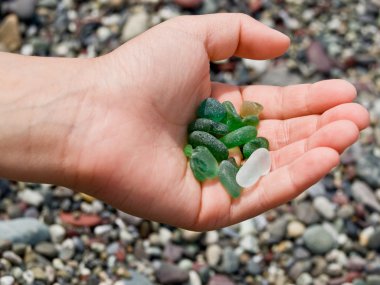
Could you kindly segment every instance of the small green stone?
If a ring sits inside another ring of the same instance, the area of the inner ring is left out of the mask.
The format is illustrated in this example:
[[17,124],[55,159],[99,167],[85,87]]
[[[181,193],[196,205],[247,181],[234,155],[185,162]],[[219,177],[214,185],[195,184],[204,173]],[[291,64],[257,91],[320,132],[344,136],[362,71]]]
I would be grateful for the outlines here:
[[254,126],[256,127],[259,123],[259,117],[254,115],[249,115],[251,116],[244,117],[242,121],[244,125]]
[[208,133],[201,131],[193,131],[189,136],[189,143],[194,147],[200,146],[204,146],[207,147],[217,160],[217,161],[221,161],[228,158],[228,150],[226,146],[220,141],[215,137]]
[[193,151],[190,160],[190,166],[196,179],[200,181],[203,181],[207,179],[211,179],[217,176],[218,172],[218,163],[215,158],[212,154],[206,147],[202,146],[197,146]]
[[228,148],[232,148],[234,147],[243,145],[252,140],[256,137],[257,133],[257,129],[255,127],[251,126],[246,126],[231,132],[220,139],[221,142],[225,144]]
[[218,101],[212,98],[208,98],[201,102],[201,103],[198,109],[197,110],[197,116],[200,118],[205,118],[218,122],[222,121],[225,117],[226,115],[226,111],[223,105]]
[[215,122],[209,119],[202,118],[198,118],[200,119],[197,119],[189,125],[188,132],[190,133],[194,131],[203,131],[211,134],[217,136],[221,136],[226,135],[229,131],[229,130],[228,126],[224,124],[219,122]]
[[251,115],[259,116],[263,109],[263,106],[260,104],[255,102],[249,101],[243,101],[240,111],[240,115],[244,118]]
[[228,126],[230,131],[233,131],[240,128],[244,126],[244,123],[243,123],[241,118],[237,112],[233,104],[229,101],[226,101],[222,103],[224,106],[226,110],[227,114],[223,122]]
[[184,147],[184,151],[183,149],[185,156],[190,158],[192,154],[193,151],[193,147],[189,144],[188,144]]
[[219,171],[218,176],[219,178],[221,183],[227,191],[233,198],[237,198],[240,196],[241,190],[242,188],[237,184],[236,180],[236,176],[239,168],[228,160],[223,160],[225,161],[222,161],[219,167]]
[[243,155],[245,159],[248,159],[254,151],[260,148],[265,148],[269,150],[269,142],[266,138],[262,137],[257,137],[244,145],[243,148]]

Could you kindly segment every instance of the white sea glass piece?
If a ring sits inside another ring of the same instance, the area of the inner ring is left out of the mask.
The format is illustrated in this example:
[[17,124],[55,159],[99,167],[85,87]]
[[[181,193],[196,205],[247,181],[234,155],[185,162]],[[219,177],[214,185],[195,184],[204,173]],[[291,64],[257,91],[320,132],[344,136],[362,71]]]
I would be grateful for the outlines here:
[[244,188],[249,187],[253,185],[258,181],[260,177],[269,173],[271,166],[271,161],[270,154],[268,150],[264,148],[259,148],[251,154],[251,155],[241,168],[239,170],[236,176],[236,180],[239,185]]

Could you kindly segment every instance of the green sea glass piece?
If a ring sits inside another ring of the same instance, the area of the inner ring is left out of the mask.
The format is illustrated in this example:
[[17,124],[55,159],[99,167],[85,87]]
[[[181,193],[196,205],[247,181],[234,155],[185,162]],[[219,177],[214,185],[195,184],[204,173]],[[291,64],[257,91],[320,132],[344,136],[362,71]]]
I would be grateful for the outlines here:
[[228,150],[226,146],[220,141],[215,137],[208,133],[201,131],[193,131],[189,136],[189,143],[194,147],[200,146],[204,146],[208,148],[211,153],[213,154],[217,161],[221,161],[228,158]]
[[226,114],[226,110],[222,104],[218,101],[212,98],[208,98],[201,102],[201,103],[198,109],[197,110],[197,116],[200,118],[205,118],[218,122],[222,121],[225,118]]
[[218,175],[218,162],[212,154],[206,147],[202,146],[197,146],[193,151],[190,160],[190,166],[196,179],[200,181],[203,181],[207,179],[212,179]]
[[220,180],[221,183],[229,194],[234,198],[238,198],[240,195],[242,188],[237,184],[236,179],[236,175],[238,171],[238,167],[228,160],[223,160],[225,161],[222,161],[219,167],[219,171],[218,176]]
[[255,126],[256,127],[259,123],[259,117],[254,115],[250,115],[242,119],[243,124],[247,126],[247,125],[251,126]]
[[193,148],[190,144],[187,144],[184,148],[184,150],[183,150],[185,154],[185,156],[190,158],[192,154]]
[[224,106],[226,110],[227,114],[223,122],[228,126],[230,131],[233,131],[240,128],[244,126],[244,124],[242,121],[242,119],[237,112],[233,104],[229,101],[226,101],[222,103]]
[[201,118],[197,119],[189,125],[188,132],[190,133],[194,131],[203,131],[211,134],[217,136],[221,136],[226,135],[229,131],[229,129],[227,125],[219,122],[215,122],[209,119],[204,118]]
[[240,115],[244,118],[251,115],[258,116],[262,112],[263,108],[264,107],[260,104],[256,102],[248,101],[243,101],[240,111]]
[[255,127],[251,126],[246,126],[231,132],[221,138],[220,139],[221,142],[225,144],[228,148],[232,148],[234,147],[243,145],[247,143],[255,138],[257,134],[257,130]]
[[269,150],[269,142],[266,138],[262,137],[257,137],[252,140],[244,145],[243,148],[243,155],[245,159],[248,159],[254,151],[255,151],[260,148],[265,148]]

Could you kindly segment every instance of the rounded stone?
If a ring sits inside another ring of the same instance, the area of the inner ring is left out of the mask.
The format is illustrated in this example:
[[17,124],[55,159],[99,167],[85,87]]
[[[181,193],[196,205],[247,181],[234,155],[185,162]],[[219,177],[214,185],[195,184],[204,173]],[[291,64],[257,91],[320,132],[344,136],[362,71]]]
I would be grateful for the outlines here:
[[203,0],[175,0],[175,3],[180,6],[184,8],[196,8],[200,6],[203,2]]
[[49,227],[50,237],[51,235],[51,240],[55,243],[59,243],[63,241],[65,237],[66,233],[66,231],[64,227],[58,224],[54,224]]
[[310,227],[308,227],[303,236],[304,241],[306,246],[312,253],[317,254],[324,254],[331,250],[335,246],[336,242],[331,234],[323,227],[319,225],[315,225]]
[[305,230],[305,226],[301,222],[294,220],[296,221],[291,221],[287,226],[287,236],[291,238],[297,238],[303,235],[303,234]]
[[0,285],[13,285],[15,281],[14,277],[10,276],[2,276],[4,277],[0,277]]
[[223,252],[221,247],[220,246],[216,244],[211,244],[213,245],[208,246],[205,253],[208,264],[212,267],[213,267],[217,266],[221,258]]

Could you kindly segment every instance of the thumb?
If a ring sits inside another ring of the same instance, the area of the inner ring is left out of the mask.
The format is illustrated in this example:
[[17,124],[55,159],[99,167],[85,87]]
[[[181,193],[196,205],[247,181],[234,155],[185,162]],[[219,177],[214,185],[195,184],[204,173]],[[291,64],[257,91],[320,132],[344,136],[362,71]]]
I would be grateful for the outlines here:
[[184,16],[175,18],[173,22],[180,22],[181,28],[186,30],[186,32],[192,34],[202,41],[211,60],[218,60],[225,59],[234,55],[241,57],[253,59],[270,59],[282,55],[288,48],[291,40],[285,35],[275,30],[270,28],[247,15],[234,13],[220,13],[215,14],[196,16]]

